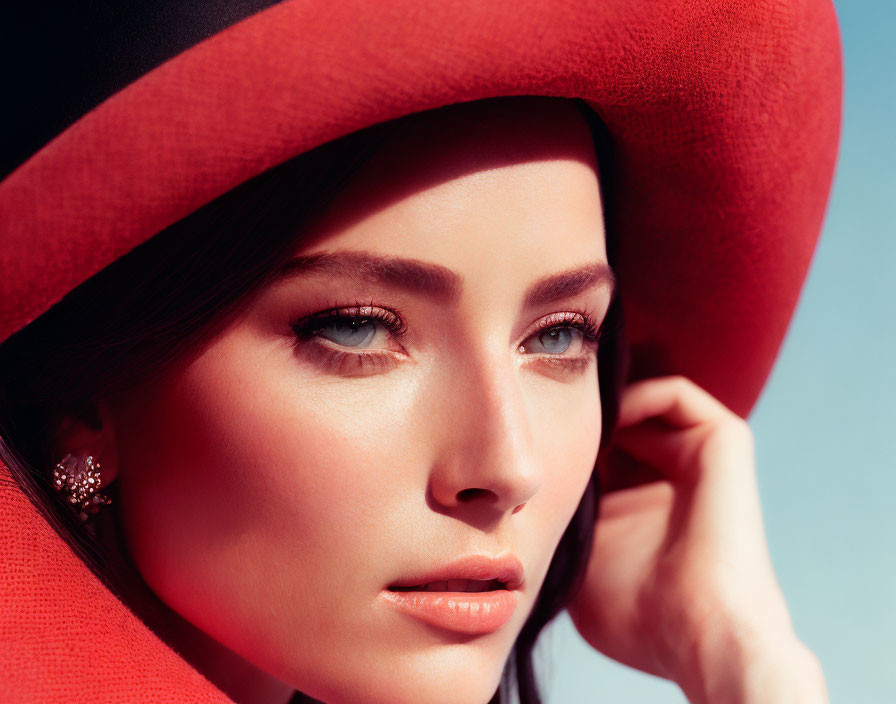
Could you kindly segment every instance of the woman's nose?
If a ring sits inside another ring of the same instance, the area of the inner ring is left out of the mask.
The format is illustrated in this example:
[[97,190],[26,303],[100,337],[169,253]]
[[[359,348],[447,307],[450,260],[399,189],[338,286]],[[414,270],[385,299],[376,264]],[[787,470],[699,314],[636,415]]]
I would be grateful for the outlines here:
[[486,512],[496,519],[505,513],[518,511],[538,492],[543,479],[532,440],[531,421],[519,381],[519,372],[512,358],[493,353],[465,359],[461,370],[446,381],[438,402],[441,448],[434,460],[430,480],[432,498],[443,507],[458,510]]

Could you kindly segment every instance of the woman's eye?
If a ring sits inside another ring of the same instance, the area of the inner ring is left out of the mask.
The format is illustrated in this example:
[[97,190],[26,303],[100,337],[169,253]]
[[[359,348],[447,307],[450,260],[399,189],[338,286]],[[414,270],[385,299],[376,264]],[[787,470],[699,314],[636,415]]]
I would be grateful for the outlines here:
[[541,332],[536,336],[543,349],[548,353],[561,354],[569,349],[574,342],[582,337],[582,333],[578,329],[562,328],[552,328]]
[[353,306],[317,313],[296,323],[293,328],[300,341],[324,340],[340,347],[358,350],[377,350],[395,348],[405,329],[404,321],[390,310],[371,306]]
[[370,305],[355,305],[323,311],[299,320],[292,326],[295,337],[294,347],[307,359],[335,372],[349,376],[361,376],[393,368],[398,362],[397,354],[402,352],[400,341],[406,329],[403,319],[393,311]]
[[552,327],[543,330],[531,336],[521,347],[521,351],[525,353],[546,354],[553,354],[558,355],[566,353],[571,350],[573,355],[581,351],[584,336],[581,330],[570,327]]
[[378,324],[370,318],[344,318],[318,329],[317,334],[324,338],[344,347],[363,348],[368,347],[371,340],[376,336]]
[[565,359],[590,356],[596,350],[601,334],[603,326],[598,327],[593,317],[589,314],[577,312],[563,312],[551,314],[539,321],[539,328],[520,345],[519,351],[525,354],[541,354],[549,358],[554,357]]

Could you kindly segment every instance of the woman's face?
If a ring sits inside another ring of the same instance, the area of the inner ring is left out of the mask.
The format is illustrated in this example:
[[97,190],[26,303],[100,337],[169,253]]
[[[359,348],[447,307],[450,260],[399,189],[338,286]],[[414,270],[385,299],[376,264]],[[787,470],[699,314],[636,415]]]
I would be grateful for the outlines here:
[[[597,457],[601,424],[594,332],[611,302],[600,200],[591,139],[585,121],[569,102],[542,100],[517,108],[469,105],[419,121],[391,141],[355,178],[295,250],[296,261],[201,351],[155,383],[120,400],[114,409],[119,501],[127,546],[144,581],[167,606],[262,673],[329,703],[487,702],[497,687],[506,658],[533,606],[556,547],[582,496]],[[414,617],[391,600],[388,587],[469,556],[516,556],[525,573],[508,620],[444,623]]]

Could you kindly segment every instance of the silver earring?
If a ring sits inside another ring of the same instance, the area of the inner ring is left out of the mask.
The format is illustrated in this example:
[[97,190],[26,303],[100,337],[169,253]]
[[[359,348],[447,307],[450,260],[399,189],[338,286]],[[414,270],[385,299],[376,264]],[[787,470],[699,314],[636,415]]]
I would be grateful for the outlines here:
[[65,493],[68,501],[76,510],[81,521],[85,521],[92,515],[97,513],[101,505],[110,504],[112,500],[98,492],[101,481],[100,462],[95,462],[93,456],[89,455],[81,462],[69,452],[57,465],[53,472],[53,483],[56,490]]

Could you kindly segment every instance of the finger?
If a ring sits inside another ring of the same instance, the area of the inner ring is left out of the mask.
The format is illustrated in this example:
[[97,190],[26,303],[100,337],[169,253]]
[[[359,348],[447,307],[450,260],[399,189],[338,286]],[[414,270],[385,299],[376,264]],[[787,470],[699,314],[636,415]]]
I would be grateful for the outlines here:
[[676,481],[692,480],[701,467],[699,455],[702,437],[706,432],[701,425],[688,428],[672,428],[656,419],[652,418],[620,430],[614,435],[614,446],[641,463],[645,463],[657,469],[666,478]]
[[636,424],[650,418],[657,418],[672,427],[685,428],[734,415],[729,409],[709,393],[684,376],[677,375],[642,380],[629,385],[623,392],[620,402],[619,417],[617,427],[621,428]]
[[752,432],[745,420],[732,414],[722,420],[714,420],[684,428],[671,427],[657,418],[649,418],[642,422],[619,429],[614,434],[611,448],[630,455],[638,461],[656,467],[669,479],[676,481],[698,481],[706,472],[752,471],[754,460],[754,445]]
[[597,470],[600,481],[601,493],[609,493],[661,480],[666,478],[665,474],[650,464],[638,460],[615,445],[598,458]]
[[751,446],[734,424],[711,427],[708,433],[705,426],[673,430],[648,421],[621,432],[608,456],[611,474],[608,492],[641,484],[646,467],[654,467],[666,481],[661,483],[683,492],[678,503],[676,525],[708,554],[723,556],[739,556],[751,564],[767,567],[769,559],[765,539],[758,485]]

